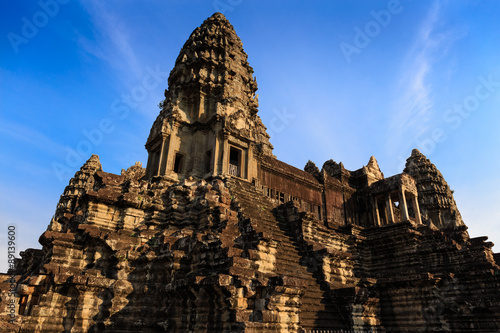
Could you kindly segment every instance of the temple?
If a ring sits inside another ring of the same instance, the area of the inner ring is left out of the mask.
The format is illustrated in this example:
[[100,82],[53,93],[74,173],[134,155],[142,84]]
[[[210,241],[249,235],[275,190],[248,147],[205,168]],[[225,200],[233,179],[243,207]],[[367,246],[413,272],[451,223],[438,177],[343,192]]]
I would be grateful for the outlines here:
[[[500,255],[493,252],[487,237],[470,238],[450,189],[439,170],[419,150],[413,150],[402,173],[385,178],[374,156],[358,170],[348,170],[333,160],[326,161],[320,169],[309,161],[302,171],[277,159],[258,113],[257,83],[241,41],[224,15],[217,12],[196,28],[183,46],[168,79],[168,88],[146,142],[148,160],[145,169],[139,162],[118,174],[103,172],[99,157],[93,154],[69,182],[46,231],[40,236],[41,250],[27,249],[7,274],[0,274],[0,332],[447,332],[497,332],[500,328]],[[9,302],[15,302],[15,314],[11,316]],[[12,277],[16,293],[9,295]]]

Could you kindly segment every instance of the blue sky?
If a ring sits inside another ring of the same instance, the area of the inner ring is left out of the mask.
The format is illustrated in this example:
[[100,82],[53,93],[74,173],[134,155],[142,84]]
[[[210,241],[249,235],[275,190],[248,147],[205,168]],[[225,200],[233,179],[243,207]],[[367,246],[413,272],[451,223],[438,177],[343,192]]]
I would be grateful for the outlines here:
[[413,148],[419,148],[439,168],[454,191],[459,208],[472,236],[488,235],[493,242],[500,243],[500,213],[497,209],[500,196],[499,154],[500,136],[500,33],[500,1],[259,1],[240,0],[178,1],[111,1],[43,0],[38,1],[11,1],[4,5],[1,27],[0,98],[0,196],[1,246],[0,271],[6,268],[6,232],[9,224],[17,227],[18,250],[40,246],[37,241],[49,223],[60,196],[71,177],[92,153],[99,154],[104,171],[116,173],[140,160],[145,167],[147,156],[144,145],[167,85],[166,79],[182,46],[192,31],[217,10],[223,12],[233,25],[242,40],[259,85],[259,113],[270,133],[275,155],[281,160],[300,168],[310,159],[320,167],[328,159],[341,160],[348,169],[354,170],[366,165],[371,155],[376,157],[385,176],[400,173]]

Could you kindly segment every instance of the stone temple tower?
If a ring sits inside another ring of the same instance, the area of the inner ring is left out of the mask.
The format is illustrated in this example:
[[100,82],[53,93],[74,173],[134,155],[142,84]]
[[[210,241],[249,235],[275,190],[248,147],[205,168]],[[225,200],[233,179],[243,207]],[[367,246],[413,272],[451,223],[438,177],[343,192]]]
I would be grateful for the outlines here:
[[148,179],[161,175],[173,180],[178,180],[191,176],[199,178],[212,175],[231,174],[249,180],[256,177],[255,154],[272,155],[272,146],[260,118],[257,114],[258,100],[255,94],[257,87],[252,68],[247,61],[247,55],[243,49],[242,44],[233,27],[221,13],[215,13],[200,26],[194,30],[182,49],[170,74],[164,101],[160,103],[161,111],[153,125],[146,146],[149,154],[146,175]]
[[119,174],[108,173],[94,154],[69,181],[47,230],[39,237],[43,249],[31,249],[21,252],[22,259],[9,259],[9,274],[0,274],[0,333],[110,332],[115,333],[157,332],[196,333],[424,332],[483,333],[500,332],[500,253],[494,253],[486,237],[470,238],[449,186],[436,166],[416,149],[412,152],[402,173],[386,177],[373,156],[358,170],[349,170],[331,158],[320,169],[310,160],[302,170],[277,159],[257,112],[256,83],[240,40],[223,14],[215,13],[191,34],[179,55],[168,81],[168,89],[146,144],[149,155],[146,170],[139,161]]

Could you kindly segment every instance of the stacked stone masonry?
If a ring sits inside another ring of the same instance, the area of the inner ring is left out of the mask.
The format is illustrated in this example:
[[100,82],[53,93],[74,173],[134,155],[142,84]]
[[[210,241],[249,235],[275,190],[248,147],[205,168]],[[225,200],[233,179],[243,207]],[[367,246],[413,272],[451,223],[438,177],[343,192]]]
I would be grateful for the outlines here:
[[[119,175],[103,172],[98,156],[93,154],[69,182],[46,231],[40,236],[41,250],[29,249],[21,253],[14,269],[0,276],[0,332],[396,332],[496,332],[500,330],[500,254],[493,253],[488,237],[470,238],[447,183],[437,168],[416,149],[411,153],[403,173],[385,178],[373,156],[360,170],[351,171],[331,159],[320,168],[309,161],[303,171],[276,159],[265,128],[258,115],[257,83],[237,34],[223,15],[216,13],[195,30],[183,47],[168,80],[168,89],[146,144],[149,155],[146,169],[138,162]],[[16,316],[11,322],[7,305],[13,298],[8,293],[14,275]]]

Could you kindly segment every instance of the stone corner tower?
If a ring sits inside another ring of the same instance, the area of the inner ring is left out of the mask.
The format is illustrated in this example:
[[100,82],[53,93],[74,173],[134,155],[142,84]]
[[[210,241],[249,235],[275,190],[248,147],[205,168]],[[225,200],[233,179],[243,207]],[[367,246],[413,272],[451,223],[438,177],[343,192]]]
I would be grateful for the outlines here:
[[145,146],[148,152],[146,178],[150,179],[155,176],[163,176],[176,181],[188,177],[202,178],[215,175],[228,174],[249,180],[255,179],[257,174],[257,157],[264,155],[272,155],[272,149],[266,129],[257,113],[258,103],[256,94],[257,84],[240,39],[236,34],[233,27],[221,13],[215,13],[194,30],[182,48],[168,79],[168,88],[165,92],[165,99],[160,103],[161,111],[154,123]]
[[455,201],[452,191],[441,173],[433,163],[423,154],[417,149],[413,149],[411,156],[407,160],[404,171],[414,178],[416,182],[419,194],[419,202],[424,220],[440,229],[467,229],[463,221]]

